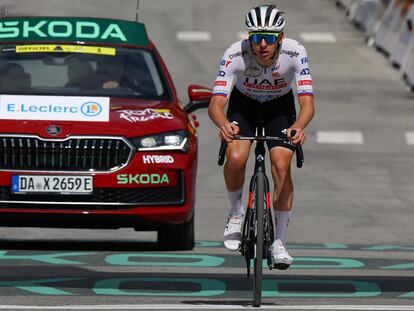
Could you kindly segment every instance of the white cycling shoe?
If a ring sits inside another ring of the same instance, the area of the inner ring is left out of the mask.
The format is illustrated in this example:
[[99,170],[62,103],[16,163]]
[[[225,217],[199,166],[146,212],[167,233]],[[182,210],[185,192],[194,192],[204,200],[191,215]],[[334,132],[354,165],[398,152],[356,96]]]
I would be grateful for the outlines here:
[[293,261],[293,259],[288,253],[286,249],[280,239],[276,239],[272,244],[269,249],[270,249],[272,256],[272,260],[274,268],[281,270],[285,270],[289,268]]
[[236,251],[240,249],[242,235],[241,234],[242,228],[242,224],[244,216],[242,215],[240,216],[231,216],[228,218],[224,233],[224,245],[228,250],[232,251]]

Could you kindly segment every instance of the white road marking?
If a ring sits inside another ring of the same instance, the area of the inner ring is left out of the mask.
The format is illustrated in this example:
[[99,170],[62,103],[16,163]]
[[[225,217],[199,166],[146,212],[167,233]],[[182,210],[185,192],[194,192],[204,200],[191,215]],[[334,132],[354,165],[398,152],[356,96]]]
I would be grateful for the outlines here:
[[414,132],[407,132],[405,133],[406,137],[406,140],[408,145],[414,145]]
[[338,42],[336,37],[333,33],[327,32],[303,32],[301,33],[300,34],[301,38],[306,42],[310,42],[327,43],[334,43]]
[[330,132],[326,131],[321,131],[317,133],[317,142],[323,144],[359,144],[359,145],[364,143],[363,136],[361,132],[342,132],[334,131]]
[[202,41],[206,42],[207,41],[211,41],[211,35],[209,32],[203,31],[180,31],[176,33],[177,40],[182,41],[191,41],[195,42],[198,41]]
[[[216,310],[232,310],[236,309],[255,310],[259,309],[254,307],[239,305],[199,305],[201,304],[193,305],[172,305],[167,305],[91,305],[57,306],[34,306],[26,305],[28,306],[18,305],[0,305],[0,310],[4,309],[7,310],[19,310],[23,309],[36,310],[97,310],[95,309],[104,310],[137,310],[141,309],[160,310],[172,309],[181,310],[199,309]],[[365,311],[414,311],[414,306],[404,305],[318,305],[297,305],[287,306],[271,305],[263,305],[260,309],[275,310],[317,310],[338,311],[340,310]]]

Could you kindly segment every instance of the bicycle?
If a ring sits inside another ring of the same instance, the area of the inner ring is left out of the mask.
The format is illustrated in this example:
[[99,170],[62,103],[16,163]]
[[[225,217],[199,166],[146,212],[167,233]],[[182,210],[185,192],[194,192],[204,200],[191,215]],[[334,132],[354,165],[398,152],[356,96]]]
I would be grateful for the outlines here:
[[[248,202],[243,225],[241,246],[239,250],[246,260],[247,272],[247,278],[250,278],[250,270],[251,260],[254,260],[253,299],[253,307],[261,307],[263,257],[267,258],[267,264],[270,270],[273,268],[271,253],[269,249],[274,240],[274,228],[272,219],[269,180],[266,175],[265,162],[265,155],[266,151],[265,146],[266,141],[287,141],[287,130],[284,131],[285,138],[266,136],[263,122],[259,122],[256,131],[255,136],[251,137],[236,135],[233,140],[243,140],[256,141],[255,154],[255,166],[253,175],[250,181]],[[304,162],[303,151],[301,145],[296,145],[296,163],[298,168],[301,168]],[[222,141],[220,148],[218,163],[221,167],[223,165],[228,142]],[[288,269],[287,265],[280,265],[277,269]],[[291,134],[294,136],[296,131],[292,130]]]

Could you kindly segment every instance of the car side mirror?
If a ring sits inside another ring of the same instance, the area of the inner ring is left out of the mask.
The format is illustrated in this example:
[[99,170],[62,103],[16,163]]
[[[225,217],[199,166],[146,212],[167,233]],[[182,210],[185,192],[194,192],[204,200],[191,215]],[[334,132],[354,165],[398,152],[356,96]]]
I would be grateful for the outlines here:
[[212,89],[199,85],[198,85],[193,84],[188,87],[188,96],[190,101],[184,108],[184,110],[188,113],[194,112],[195,110],[204,108],[208,108],[209,105],[212,97]]

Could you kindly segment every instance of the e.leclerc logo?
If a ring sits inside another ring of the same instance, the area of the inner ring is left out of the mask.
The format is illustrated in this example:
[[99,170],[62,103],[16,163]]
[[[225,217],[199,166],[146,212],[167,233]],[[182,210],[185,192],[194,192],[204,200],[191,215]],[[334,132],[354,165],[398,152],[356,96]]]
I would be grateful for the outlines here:
[[95,102],[86,102],[88,103],[84,103],[81,107],[81,113],[87,116],[92,117],[98,116],[102,111],[102,108],[100,104]]
[[96,97],[92,98],[76,97],[54,96],[34,96],[12,95],[0,95],[0,119],[27,120],[44,120],[77,121],[109,122],[109,105],[110,99],[105,97]]

